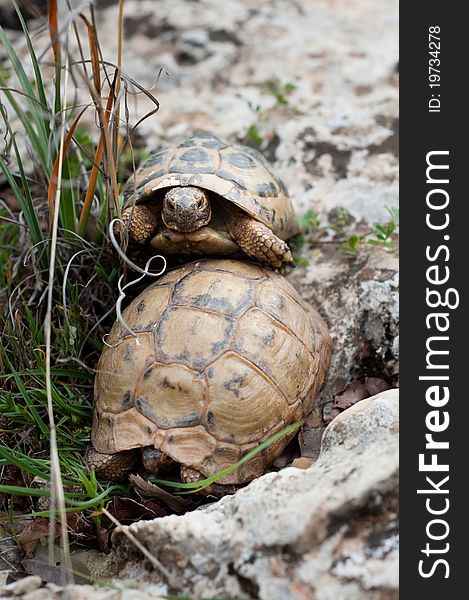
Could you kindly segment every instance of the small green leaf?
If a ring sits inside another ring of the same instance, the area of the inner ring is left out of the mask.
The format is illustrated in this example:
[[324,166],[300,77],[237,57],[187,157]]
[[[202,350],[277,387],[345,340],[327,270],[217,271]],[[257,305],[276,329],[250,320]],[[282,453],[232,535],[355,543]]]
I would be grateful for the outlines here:
[[392,207],[385,207],[385,208],[390,215],[392,220],[397,221],[399,221],[399,209]]
[[386,248],[394,248],[395,246],[395,242],[393,241],[388,241],[374,240],[372,239],[367,241],[367,244],[379,247]]
[[248,105],[251,111],[258,115],[261,113],[261,106],[258,104],[256,104],[256,105],[249,101],[248,100]]
[[301,229],[318,228],[320,227],[320,222],[316,212],[310,209],[304,214],[304,216],[298,220]]
[[297,234],[299,235],[295,236],[291,242],[292,247],[297,250],[299,249],[304,245],[305,241],[305,236],[302,234]]
[[245,138],[249,140],[258,145],[259,145],[263,142],[263,138],[260,134],[259,126],[256,124],[252,124],[248,127]]
[[341,207],[337,207],[335,211],[335,228],[336,230],[340,230],[344,228],[348,223],[350,219],[350,214],[345,208]]
[[348,244],[350,248],[354,250],[358,248],[360,244],[360,243],[363,239],[363,236],[352,235],[348,240]]

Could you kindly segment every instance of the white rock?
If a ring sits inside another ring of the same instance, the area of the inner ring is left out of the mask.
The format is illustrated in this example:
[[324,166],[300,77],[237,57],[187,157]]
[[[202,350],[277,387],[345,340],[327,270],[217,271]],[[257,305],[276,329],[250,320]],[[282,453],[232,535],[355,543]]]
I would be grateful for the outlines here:
[[399,264],[397,253],[369,247],[359,251],[353,260],[348,260],[332,245],[325,245],[316,250],[308,265],[297,269],[288,277],[304,298],[316,306],[328,324],[333,343],[333,353],[331,366],[326,383],[320,394],[320,402],[327,402],[344,389],[351,380],[366,376],[383,377],[396,384],[399,370],[399,345],[397,336],[399,328]]
[[[172,593],[189,594],[195,586],[200,595],[229,595],[258,597],[262,600],[279,600],[314,596],[317,600],[342,599],[378,599],[383,590],[388,590],[390,598],[398,595],[396,515],[398,460],[398,391],[393,389],[363,401],[342,413],[326,430],[319,460],[307,470],[287,468],[282,471],[265,475],[237,493],[209,506],[182,516],[172,516],[134,524],[129,529],[172,573],[179,585]],[[122,569],[120,576],[140,571],[140,577],[159,582],[159,575],[149,567],[119,528],[114,535],[116,558]]]
[[12,590],[13,596],[20,596],[36,590],[41,586],[42,582],[40,576],[30,575],[32,576],[27,576],[10,585],[12,585],[7,587]]

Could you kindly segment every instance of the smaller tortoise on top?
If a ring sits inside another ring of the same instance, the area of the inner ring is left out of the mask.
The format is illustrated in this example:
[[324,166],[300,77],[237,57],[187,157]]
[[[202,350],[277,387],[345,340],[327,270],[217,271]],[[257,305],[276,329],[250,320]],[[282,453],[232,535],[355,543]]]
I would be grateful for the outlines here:
[[178,146],[157,153],[147,160],[125,187],[123,219],[128,226],[130,239],[140,244],[150,243],[153,248],[169,254],[196,255],[229,255],[242,252],[264,264],[277,268],[292,262],[292,256],[286,240],[297,233],[297,222],[290,199],[282,182],[272,174],[269,164],[257,150],[244,146],[230,144],[211,134],[198,133],[186,139]]

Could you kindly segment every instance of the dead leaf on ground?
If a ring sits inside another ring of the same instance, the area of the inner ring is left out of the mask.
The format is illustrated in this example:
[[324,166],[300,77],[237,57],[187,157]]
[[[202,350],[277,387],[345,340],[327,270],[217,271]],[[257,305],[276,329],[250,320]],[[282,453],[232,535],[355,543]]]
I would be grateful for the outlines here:
[[113,498],[112,507],[108,509],[121,524],[130,524],[140,520],[148,520],[168,515],[167,511],[156,502],[148,501],[139,502],[129,498],[122,498],[117,497]]
[[155,484],[145,480],[140,475],[130,475],[129,479],[134,489],[141,497],[154,499],[162,502],[178,515],[192,509],[193,507],[193,502],[186,498],[172,494]]
[[[22,487],[26,486],[30,483],[30,479],[27,474],[22,471],[17,467],[13,465],[4,465],[0,471],[0,481],[1,485]],[[25,496],[12,496],[8,494],[0,493],[0,506],[8,506],[13,509],[25,512],[29,512],[31,501],[29,497]]]
[[382,378],[372,377],[366,377],[365,380],[365,384],[368,392],[370,396],[372,396],[392,388],[392,386]]
[[[106,508],[117,520],[121,525],[128,525],[143,520],[150,520],[160,517],[167,516],[168,512],[161,504],[152,500],[144,500],[140,502],[129,498],[124,498],[114,497],[108,504]],[[107,554],[111,551],[112,546],[111,539],[112,532],[116,526],[107,517],[103,515],[98,526],[94,527],[94,536],[98,544],[101,551]]]
[[300,432],[299,437],[299,441],[301,452],[301,457],[311,459],[315,461],[319,457],[322,437],[325,429],[324,427],[307,428],[306,425]]
[[358,380],[354,380],[346,387],[344,391],[334,396],[333,404],[334,408],[340,409],[342,411],[350,407],[360,401],[370,396],[364,381]]
[[343,391],[335,395],[332,401],[325,403],[323,409],[323,420],[328,425],[340,412],[352,406],[358,402],[371,396],[375,395],[392,387],[384,379],[375,377],[366,377],[366,378],[350,382]]
[[60,565],[53,565],[41,560],[29,558],[21,560],[21,563],[27,574],[39,576],[42,580],[59,585],[64,585],[68,582],[67,573]]
[[112,546],[110,539],[112,530],[105,527],[97,526],[95,531],[96,539],[99,548],[103,553],[108,554],[111,552]]
[[[40,540],[48,537],[49,533],[49,520],[44,517],[36,517],[21,531],[17,537],[19,547],[25,552],[26,558],[32,558],[35,550]],[[55,536],[57,537],[60,533],[60,527],[58,522],[55,527]]]
[[70,532],[77,541],[85,542],[83,541],[94,541],[95,537],[95,529],[90,519],[86,518],[82,511],[78,511],[78,512],[67,514],[67,522]]
[[298,457],[300,458],[296,458],[291,464],[291,467],[301,469],[307,469],[316,461],[311,458],[305,457]]

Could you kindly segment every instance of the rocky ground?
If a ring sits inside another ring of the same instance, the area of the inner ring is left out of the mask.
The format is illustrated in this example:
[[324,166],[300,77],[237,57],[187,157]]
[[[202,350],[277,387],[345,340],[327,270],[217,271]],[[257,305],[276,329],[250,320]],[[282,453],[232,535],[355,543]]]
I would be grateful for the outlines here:
[[[40,586],[40,577],[33,577],[5,586],[4,594],[31,600],[49,600],[60,598],[96,598],[107,600],[161,598],[169,593],[208,598],[259,598],[269,600],[390,600],[398,597],[398,533],[397,510],[398,486],[398,390],[389,390],[354,405],[334,419],[324,435],[319,460],[309,469],[286,468],[279,472],[265,475],[234,495],[183,516],[171,516],[119,528],[114,533],[114,558],[118,569],[110,572],[116,578],[108,583],[109,589],[94,589],[89,586]],[[153,560],[144,559],[126,532],[131,534],[150,551]]]
[[[303,260],[288,277],[306,299],[313,303],[327,320],[334,340],[334,357],[329,377],[320,398],[321,406],[309,423],[319,445],[324,424],[354,401],[341,395],[352,381],[358,382],[360,398],[398,383],[398,252],[363,244],[349,258],[336,248],[337,242],[368,232],[374,223],[384,223],[398,203],[397,4],[396,0],[312,0],[304,3],[293,0],[196,0],[125,0],[124,72],[149,88],[164,69],[153,92],[161,103],[160,111],[140,126],[138,142],[152,151],[175,141],[197,128],[209,130],[228,139],[258,144],[288,187],[300,218],[312,210],[322,225],[312,229],[296,252]],[[289,469],[263,477],[235,495],[194,513],[134,525],[129,529],[155,554],[176,579],[169,585],[139,554],[121,531],[116,532],[114,556],[131,589],[100,591],[104,598],[154,598],[167,592],[200,596],[335,600],[397,598],[396,533],[397,471],[397,392],[389,391],[345,411],[327,427],[319,460],[309,470]],[[97,3],[98,25],[105,57],[115,60],[117,3],[102,0]],[[140,94],[128,100],[133,123],[152,107]],[[36,588],[32,584],[24,600],[65,597],[64,591]],[[22,596],[14,586],[2,594]],[[340,214],[347,216],[332,230]],[[14,33],[18,48],[22,37]],[[70,598],[82,597],[75,589]],[[38,33],[37,44],[45,43]]]

